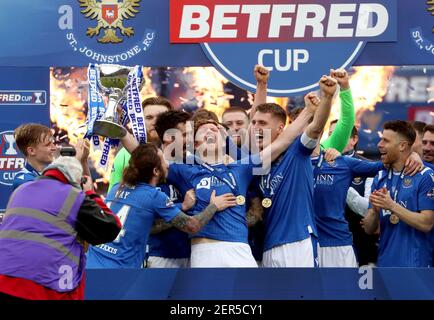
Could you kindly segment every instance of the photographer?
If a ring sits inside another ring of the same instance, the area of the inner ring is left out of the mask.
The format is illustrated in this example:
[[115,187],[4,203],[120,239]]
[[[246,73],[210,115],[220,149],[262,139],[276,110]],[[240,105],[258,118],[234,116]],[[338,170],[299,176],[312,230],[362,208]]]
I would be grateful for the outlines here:
[[91,178],[87,177],[83,180],[83,167],[75,157],[61,156],[45,169],[40,177],[17,188],[10,198],[0,230],[0,297],[8,299],[16,298],[42,300],[72,299],[79,300],[84,298],[84,274],[87,244],[97,245],[115,240],[121,228],[120,221],[93,190]]

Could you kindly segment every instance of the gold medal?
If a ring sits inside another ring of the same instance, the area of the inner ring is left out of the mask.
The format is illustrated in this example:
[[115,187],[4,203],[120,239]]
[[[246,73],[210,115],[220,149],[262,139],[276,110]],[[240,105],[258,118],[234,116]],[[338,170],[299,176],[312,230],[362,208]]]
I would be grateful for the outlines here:
[[389,218],[389,220],[392,224],[396,224],[399,223],[399,217],[397,215],[393,214],[391,214]]
[[272,203],[272,200],[269,198],[264,198],[262,201],[262,206],[265,208],[267,208],[271,207]]
[[244,205],[245,203],[245,197],[241,195],[239,195],[236,197],[236,201],[237,205]]

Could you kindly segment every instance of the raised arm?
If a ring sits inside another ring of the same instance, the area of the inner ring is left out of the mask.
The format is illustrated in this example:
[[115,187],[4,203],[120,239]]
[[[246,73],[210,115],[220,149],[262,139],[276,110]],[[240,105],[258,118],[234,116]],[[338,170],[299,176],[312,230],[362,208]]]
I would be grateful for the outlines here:
[[345,149],[351,134],[355,121],[355,113],[352,95],[349,82],[349,78],[348,74],[344,69],[340,69],[336,70],[331,69],[330,74],[338,83],[340,87],[341,111],[340,116],[337,123],[334,131],[321,145],[322,149],[334,148],[341,152]]
[[305,131],[306,135],[311,139],[319,139],[323,131],[325,125],[328,119],[330,113],[332,102],[333,97],[337,87],[337,81],[331,77],[323,75],[319,82],[321,95],[321,100],[318,108],[314,116],[313,120],[307,127]]
[[83,175],[90,176],[91,176],[90,169],[89,170],[88,160],[90,152],[90,144],[89,140],[85,139],[78,139],[76,146],[75,144],[76,153],[76,157],[80,162],[82,166],[83,170]]
[[120,138],[120,141],[126,150],[131,154],[139,145],[139,143],[132,134],[127,131],[127,132],[125,136]]
[[254,70],[254,75],[257,82],[256,92],[255,96],[254,101],[250,110],[250,120],[252,120],[254,115],[256,112],[256,107],[261,104],[266,103],[267,93],[267,87],[269,76],[269,71],[268,69],[264,67],[259,65],[255,65]]
[[273,161],[279,157],[292,143],[303,131],[312,117],[314,112],[310,108],[305,108],[300,114],[295,121],[294,121],[284,129],[282,133],[278,136],[274,142],[269,145],[260,152],[261,159],[266,168]]

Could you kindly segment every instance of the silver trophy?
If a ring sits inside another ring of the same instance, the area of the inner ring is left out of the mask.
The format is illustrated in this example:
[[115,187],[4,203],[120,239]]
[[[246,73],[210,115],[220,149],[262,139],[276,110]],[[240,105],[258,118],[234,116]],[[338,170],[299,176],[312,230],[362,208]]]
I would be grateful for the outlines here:
[[[135,68],[119,65],[101,64],[95,66],[98,74],[99,74],[97,87],[102,96],[106,96],[108,101],[105,113],[101,119],[94,122],[93,131],[94,134],[115,139],[117,139],[125,136],[127,131],[123,126],[119,124],[119,115],[116,108],[123,103],[127,97],[127,91],[128,89],[127,84],[128,74]],[[143,86],[144,82],[143,80],[139,87],[140,88]]]

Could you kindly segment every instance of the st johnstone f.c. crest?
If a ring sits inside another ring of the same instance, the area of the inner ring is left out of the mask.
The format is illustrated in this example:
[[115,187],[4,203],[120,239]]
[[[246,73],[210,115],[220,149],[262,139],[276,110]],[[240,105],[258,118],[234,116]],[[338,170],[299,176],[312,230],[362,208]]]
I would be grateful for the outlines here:
[[100,1],[94,0],[78,0],[82,8],[81,13],[84,14],[86,18],[92,19],[96,19],[97,23],[96,27],[88,27],[86,34],[90,37],[99,35],[101,29],[104,29],[104,35],[96,41],[103,43],[118,43],[123,41],[123,38],[117,35],[117,29],[119,29],[121,34],[128,37],[134,36],[134,29],[131,27],[125,27],[122,20],[134,18],[139,11],[137,9],[141,0],[126,0],[119,2],[116,0],[104,0]]

